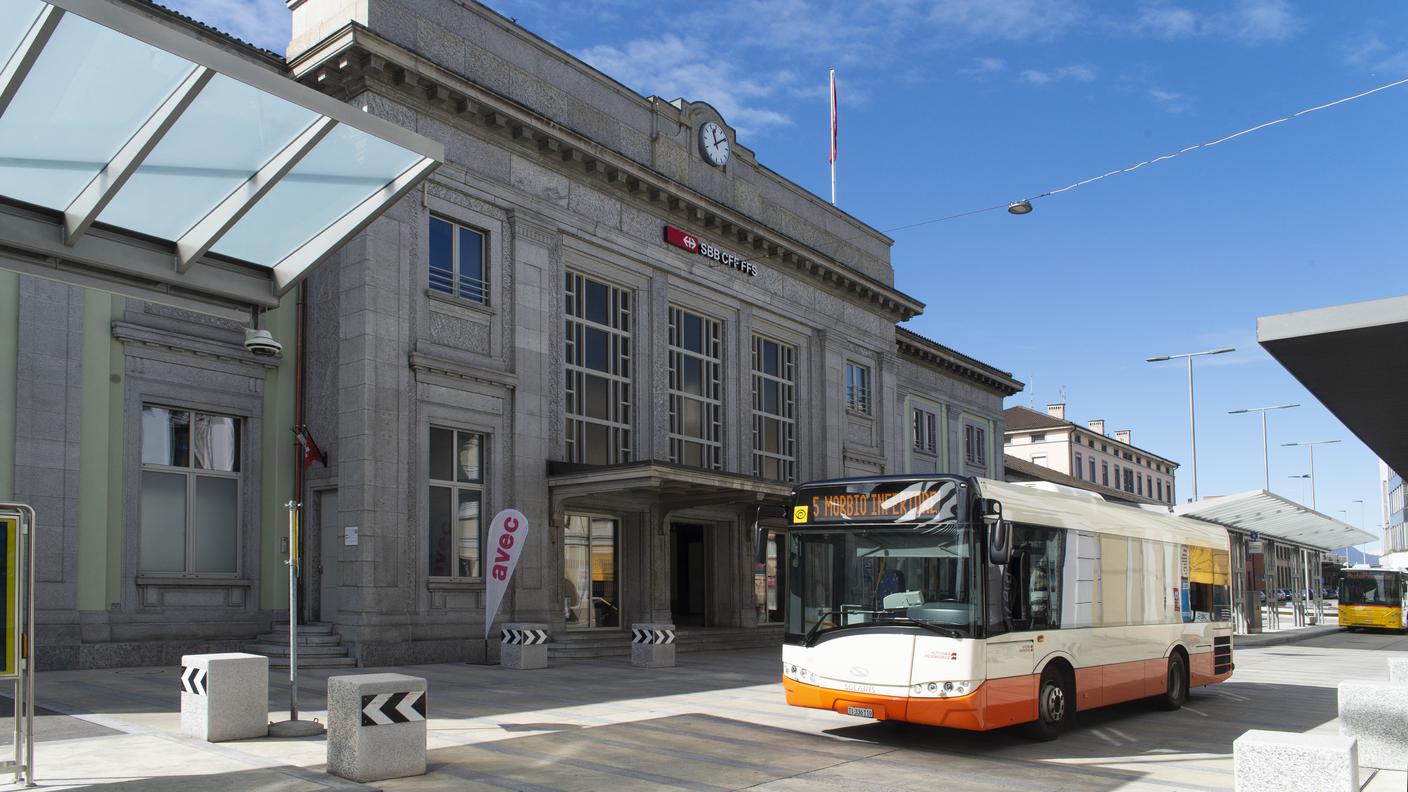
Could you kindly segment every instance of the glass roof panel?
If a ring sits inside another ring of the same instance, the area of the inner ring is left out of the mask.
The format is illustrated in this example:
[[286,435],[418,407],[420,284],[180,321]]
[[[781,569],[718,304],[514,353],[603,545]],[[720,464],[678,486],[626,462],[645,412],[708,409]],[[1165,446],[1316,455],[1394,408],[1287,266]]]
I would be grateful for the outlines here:
[[214,252],[271,267],[422,159],[421,155],[347,125],[338,125],[213,247]]
[[6,0],[4,14],[0,14],[0,67],[7,62],[37,18],[40,11],[45,4],[37,0]]
[[318,114],[228,77],[217,74],[192,103],[99,217],[103,222],[166,239],[179,238],[300,133],[319,118]]
[[195,67],[191,62],[77,16],[66,14],[0,120],[0,194],[56,210],[63,210]]

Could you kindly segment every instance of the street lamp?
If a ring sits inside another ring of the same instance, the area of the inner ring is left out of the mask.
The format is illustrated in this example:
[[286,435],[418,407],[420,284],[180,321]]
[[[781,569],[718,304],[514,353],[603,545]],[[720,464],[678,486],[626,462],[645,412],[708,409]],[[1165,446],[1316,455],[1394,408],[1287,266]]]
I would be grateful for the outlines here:
[[1311,495],[1311,506],[1312,510],[1316,510],[1315,486],[1314,479],[1314,463],[1313,448],[1317,445],[1338,443],[1342,441],[1337,439],[1335,440],[1329,440],[1287,443],[1282,444],[1283,447],[1305,446],[1309,451],[1309,456],[1310,472],[1309,472]]
[[1146,358],[1146,362],[1150,363],[1167,361],[1173,359],[1186,358],[1188,363],[1187,369],[1188,373],[1190,427],[1190,446],[1192,493],[1192,501],[1198,501],[1196,458],[1196,439],[1193,384],[1193,358],[1201,356],[1220,354],[1233,352],[1236,348],[1220,348],[1212,350],[1190,353],[1158,356]]
[[1010,214],[1017,215],[1024,215],[1030,213],[1033,208],[1029,200],[1022,200],[1010,203],[1007,210]]
[[1252,412],[1259,412],[1261,417],[1263,441],[1264,487],[1269,492],[1269,466],[1267,450],[1267,434],[1266,411],[1285,409],[1301,406],[1297,404],[1284,404],[1274,406],[1231,410],[1228,414],[1242,414]]
[[1305,497],[1305,484],[1304,480],[1311,478],[1309,474],[1299,474],[1287,476],[1289,478],[1302,480],[1302,499],[1306,498]]

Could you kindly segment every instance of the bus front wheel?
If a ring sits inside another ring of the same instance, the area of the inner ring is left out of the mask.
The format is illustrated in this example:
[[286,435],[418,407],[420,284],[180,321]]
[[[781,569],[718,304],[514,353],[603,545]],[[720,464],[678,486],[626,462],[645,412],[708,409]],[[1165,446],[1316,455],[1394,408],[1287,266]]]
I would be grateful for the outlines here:
[[1048,667],[1042,674],[1039,687],[1037,707],[1037,720],[1030,725],[1029,734],[1033,739],[1040,741],[1055,740],[1071,721],[1075,705],[1074,687],[1059,667]]
[[1181,708],[1187,701],[1189,692],[1188,685],[1188,674],[1186,661],[1180,652],[1174,652],[1169,657],[1168,661],[1166,691],[1157,698],[1157,704],[1162,710],[1175,711]]

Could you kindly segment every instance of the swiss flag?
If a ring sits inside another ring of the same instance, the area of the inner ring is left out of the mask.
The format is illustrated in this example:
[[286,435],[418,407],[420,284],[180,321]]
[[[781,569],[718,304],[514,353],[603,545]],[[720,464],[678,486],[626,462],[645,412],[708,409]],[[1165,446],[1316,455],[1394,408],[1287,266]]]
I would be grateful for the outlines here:
[[296,440],[302,451],[302,463],[304,471],[308,469],[314,461],[320,461],[326,468],[327,462],[327,455],[318,447],[306,425],[294,429]]

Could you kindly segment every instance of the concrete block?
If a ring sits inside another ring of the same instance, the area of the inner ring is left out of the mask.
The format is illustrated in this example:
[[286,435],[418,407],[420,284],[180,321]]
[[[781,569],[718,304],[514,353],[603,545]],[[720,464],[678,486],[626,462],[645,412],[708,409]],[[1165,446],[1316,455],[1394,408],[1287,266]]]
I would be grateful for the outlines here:
[[1302,792],[1306,790],[1323,790],[1327,792],[1357,792],[1358,766],[1356,740],[1351,737],[1255,730],[1249,730],[1234,741],[1234,789],[1238,792]]
[[1401,771],[1408,770],[1408,686],[1374,681],[1344,681],[1338,685],[1338,710],[1341,735],[1356,738],[1358,742],[1360,764],[1368,767]]
[[503,626],[501,633],[501,665],[506,668],[522,670],[547,668],[547,625],[543,623],[508,623]]
[[328,711],[327,762],[329,773],[360,783],[420,775],[426,773],[426,679],[391,673],[332,676],[328,679],[327,692]]
[[243,653],[182,655],[180,680],[181,690],[181,727],[184,734],[210,742],[266,737],[268,733],[268,657]]
[[675,625],[667,623],[638,623],[632,625],[631,661],[633,666],[648,668],[675,667]]
[[1408,658],[1391,658],[1387,659],[1389,671],[1389,682],[1392,684],[1408,684]]

